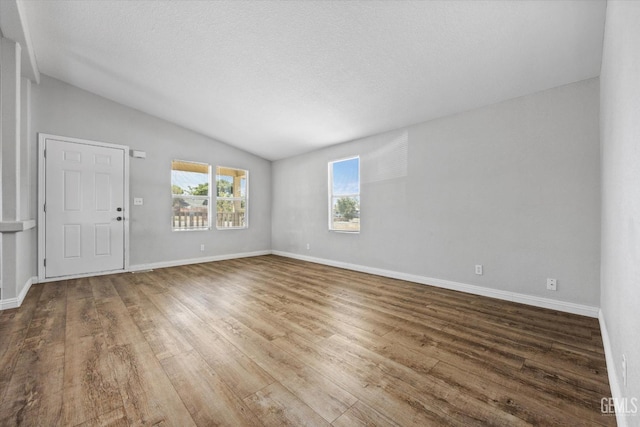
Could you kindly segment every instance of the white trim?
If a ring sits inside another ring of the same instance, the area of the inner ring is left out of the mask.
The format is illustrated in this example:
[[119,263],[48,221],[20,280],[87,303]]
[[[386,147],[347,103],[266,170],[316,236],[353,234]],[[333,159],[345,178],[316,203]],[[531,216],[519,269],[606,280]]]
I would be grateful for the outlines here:
[[[38,211],[38,247],[38,277],[39,282],[51,281],[104,274],[109,274],[128,271],[130,260],[130,246],[129,235],[130,213],[129,193],[130,169],[129,147],[125,145],[115,144],[77,138],[61,136],[43,133],[38,133],[38,203],[37,207]],[[79,144],[91,145],[115,149],[123,150],[123,156],[124,180],[123,184],[124,234],[124,250],[123,255],[124,269],[106,273],[98,272],[75,276],[70,276],[51,278],[46,278],[46,270],[44,266],[46,226],[44,207],[46,194],[45,151],[46,139],[52,139]]]
[[493,289],[485,287],[440,279],[365,266],[320,258],[273,250],[272,254],[346,269],[356,271],[438,287],[478,295],[550,309],[596,318],[598,317],[599,308],[585,305],[502,290]]
[[74,275],[62,276],[50,277],[39,280],[39,283],[46,283],[59,281],[91,277],[95,277],[114,274],[126,273],[130,271],[127,269],[119,269],[117,270],[105,271],[86,273]]
[[248,252],[242,253],[228,254],[205,257],[189,259],[167,261],[132,265],[129,270],[130,272],[138,271],[171,267],[194,264],[211,262],[250,257],[269,255],[273,252],[270,250],[264,250],[260,251]]
[[37,277],[34,276],[29,278],[25,283],[19,295],[15,298],[11,298],[3,300],[0,300],[0,311],[8,309],[17,308],[21,306],[29,290],[34,283],[38,283]]
[[82,274],[78,275],[47,278],[40,281],[40,283],[54,282],[56,281],[81,278],[90,277],[94,277],[113,274],[127,273],[172,267],[218,261],[259,256],[268,255],[272,254],[270,250],[241,253],[220,255],[207,257],[188,259],[167,261],[143,264],[138,264],[130,266],[127,270],[119,270]]
[[[616,366],[607,327],[602,309],[600,309],[599,312],[598,317],[605,356],[606,363],[609,383],[611,392],[611,396],[615,399],[621,399],[623,396],[617,374]],[[617,426],[624,427],[628,425],[627,418],[622,414],[616,412],[616,416]]]
[[0,221],[0,233],[8,233],[21,232],[26,231],[30,229],[35,228],[36,224],[35,218],[31,220],[11,221]]

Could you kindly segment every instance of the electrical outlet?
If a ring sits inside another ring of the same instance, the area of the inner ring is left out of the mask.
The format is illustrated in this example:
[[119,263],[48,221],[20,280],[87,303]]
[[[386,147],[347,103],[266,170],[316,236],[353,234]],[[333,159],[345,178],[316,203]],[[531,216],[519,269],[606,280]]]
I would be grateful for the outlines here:
[[481,265],[475,265],[475,274],[478,275],[482,275],[483,273],[483,266]]
[[557,279],[553,278],[548,278],[547,280],[547,284],[546,286],[547,290],[556,291],[557,289]]
[[306,245],[306,249],[309,250],[310,250],[310,243],[307,243]]
[[626,357],[623,353],[622,358],[622,372],[623,384],[626,388],[627,384],[627,364]]
[[200,251],[205,251],[205,246],[206,245],[202,244],[200,246]]

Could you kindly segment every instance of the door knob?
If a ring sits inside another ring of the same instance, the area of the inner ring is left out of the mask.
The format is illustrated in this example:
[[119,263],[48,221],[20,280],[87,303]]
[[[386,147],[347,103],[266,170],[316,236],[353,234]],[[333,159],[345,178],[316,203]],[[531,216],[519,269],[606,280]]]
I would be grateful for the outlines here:
[[117,209],[118,212],[121,212],[122,210],[121,206],[120,208],[119,206]]
[[119,216],[115,219],[118,221],[122,221],[123,218],[120,216]]

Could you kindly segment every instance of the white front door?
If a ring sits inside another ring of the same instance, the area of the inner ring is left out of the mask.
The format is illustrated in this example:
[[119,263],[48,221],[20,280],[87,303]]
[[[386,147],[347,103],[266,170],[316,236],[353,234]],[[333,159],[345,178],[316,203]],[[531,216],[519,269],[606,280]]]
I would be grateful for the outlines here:
[[94,145],[88,141],[84,142],[71,141],[55,137],[44,137],[45,184],[44,232],[44,261],[45,277],[50,278],[120,270],[125,270],[125,168],[125,161],[129,151],[122,148],[115,148],[106,144]]

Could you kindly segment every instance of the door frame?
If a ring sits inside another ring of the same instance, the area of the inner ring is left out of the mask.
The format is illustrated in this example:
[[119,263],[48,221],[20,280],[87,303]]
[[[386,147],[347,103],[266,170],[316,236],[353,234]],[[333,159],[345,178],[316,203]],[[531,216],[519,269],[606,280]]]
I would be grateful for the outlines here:
[[[48,282],[73,278],[86,277],[129,271],[130,246],[129,243],[129,169],[129,146],[77,138],[68,137],[43,133],[38,133],[38,232],[38,282]],[[124,260],[124,268],[116,270],[57,277],[53,278],[46,278],[46,271],[44,263],[45,257],[46,215],[44,208],[46,192],[46,174],[45,145],[47,139],[54,139],[79,144],[95,146],[122,150],[124,157],[124,184],[123,195],[124,199],[123,203],[124,215],[124,250],[123,254]]]

